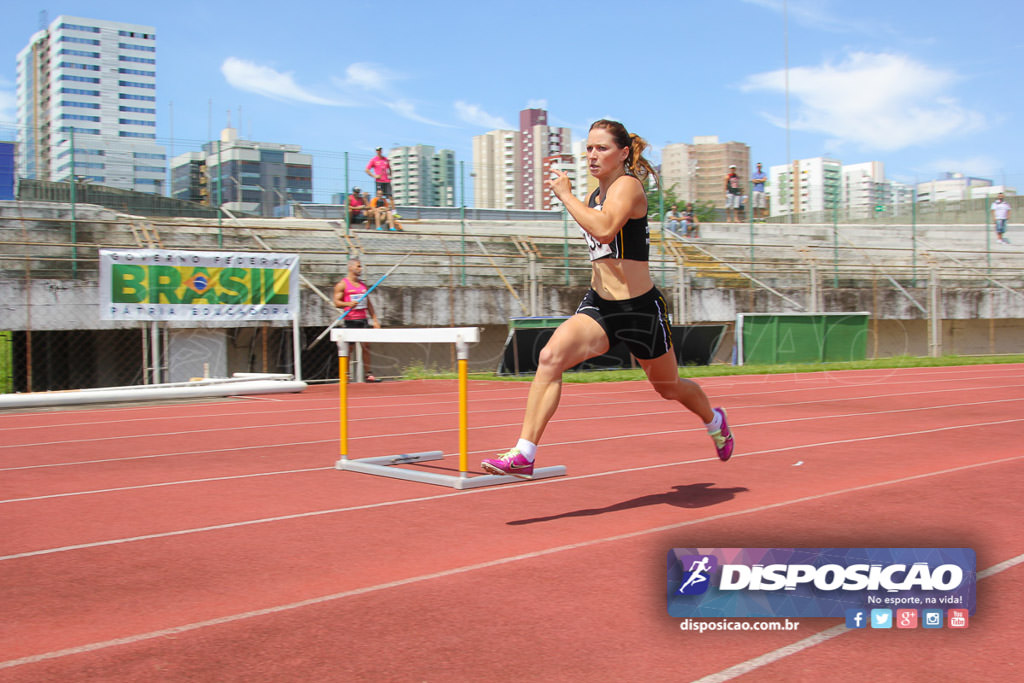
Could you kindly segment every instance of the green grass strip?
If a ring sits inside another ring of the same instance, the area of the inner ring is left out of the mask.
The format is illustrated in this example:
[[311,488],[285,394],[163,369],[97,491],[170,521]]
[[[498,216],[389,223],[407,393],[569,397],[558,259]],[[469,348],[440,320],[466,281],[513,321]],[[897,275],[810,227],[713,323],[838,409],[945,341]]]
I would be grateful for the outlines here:
[[[964,356],[954,355],[931,357],[899,356],[861,361],[737,366],[722,364],[705,366],[691,365],[679,367],[680,377],[693,378],[724,376],[784,374],[853,370],[979,365],[1024,363],[1024,354],[1007,355]],[[563,381],[569,383],[587,383],[644,380],[646,375],[638,368],[618,370],[587,370],[564,373]],[[424,367],[421,363],[407,367],[400,379],[457,379],[457,373]],[[533,377],[532,373],[519,375],[498,375],[494,373],[470,372],[470,378],[509,381],[530,381]]]

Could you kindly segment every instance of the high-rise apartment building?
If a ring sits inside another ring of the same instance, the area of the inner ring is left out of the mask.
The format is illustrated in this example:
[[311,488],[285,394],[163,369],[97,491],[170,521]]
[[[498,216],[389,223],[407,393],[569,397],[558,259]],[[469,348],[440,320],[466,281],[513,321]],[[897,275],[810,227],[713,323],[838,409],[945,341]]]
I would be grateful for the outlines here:
[[829,211],[842,208],[841,162],[833,159],[818,157],[809,159],[794,160],[790,167],[784,164],[771,167],[769,171],[769,185],[771,189],[770,216],[795,215]]
[[598,182],[590,173],[586,150],[586,140],[572,143],[572,147],[574,159],[575,175],[575,179],[573,186],[575,196],[585,202],[593,191],[598,187]]
[[499,129],[474,138],[475,205],[482,208],[532,209],[559,209],[562,205],[543,184],[552,168],[556,167],[572,175],[576,176],[576,160],[573,155],[570,129],[547,126],[547,112],[542,109],[527,109],[520,112],[520,127],[518,131]]
[[542,109],[527,109],[520,112],[520,154],[522,173],[520,180],[519,209],[547,209],[560,208],[561,204],[543,184],[554,162],[563,171],[570,172],[575,165],[571,157],[571,131],[567,128],[547,126],[547,112]]
[[455,151],[444,149],[437,151],[430,145],[393,147],[388,153],[391,170],[393,199],[396,205],[450,207],[456,206],[456,184]]
[[47,29],[37,32],[17,55],[18,174],[22,177],[64,182],[73,176],[95,183],[119,188],[161,194],[165,191],[166,155],[164,147],[156,143],[156,36],[154,27],[59,15]]
[[520,139],[519,155],[521,172],[518,181],[517,208],[526,209],[535,208],[536,201],[535,184],[535,171],[539,172],[536,162],[538,156],[535,152],[535,146],[543,152],[543,132],[547,127],[547,111],[538,108],[522,110],[519,115],[520,125],[519,129]]
[[518,209],[517,190],[521,173],[521,159],[519,155],[520,135],[518,131],[498,129],[473,138],[474,206],[479,208]]
[[661,186],[667,189],[671,188],[677,199],[688,202],[710,202],[719,209],[725,207],[725,181],[731,166],[735,165],[743,187],[748,189],[743,194],[749,194],[750,159],[749,145],[733,141],[721,143],[717,136],[695,136],[692,144],[678,143],[668,145],[662,149]]
[[267,216],[287,216],[287,207],[291,202],[312,203],[313,192],[312,155],[302,153],[299,145],[249,141],[238,138],[237,129],[224,128],[219,141],[204,143],[202,153],[188,152],[172,159],[172,197],[204,202],[214,206],[223,206],[226,210]]
[[209,192],[209,183],[206,165],[207,154],[203,152],[187,152],[172,159],[171,164],[171,198],[210,205]]
[[[917,201],[923,203],[945,201],[958,201],[976,196],[986,196],[985,191],[980,189],[992,186],[993,182],[987,179],[966,176],[961,173],[947,173],[942,174],[937,180],[922,182],[916,184]],[[976,188],[980,190],[975,194],[971,194]]]
[[841,166],[842,186],[841,207],[845,215],[852,218],[863,218],[873,215],[878,208],[891,204],[893,200],[892,184],[885,179],[884,162],[876,161]]

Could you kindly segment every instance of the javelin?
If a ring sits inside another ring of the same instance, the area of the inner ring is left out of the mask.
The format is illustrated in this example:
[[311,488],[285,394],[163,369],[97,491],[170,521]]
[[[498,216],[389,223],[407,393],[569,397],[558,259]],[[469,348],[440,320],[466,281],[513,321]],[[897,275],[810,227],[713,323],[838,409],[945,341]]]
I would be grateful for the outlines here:
[[[344,320],[348,313],[352,311],[354,307],[348,308],[315,339],[305,348],[308,350],[317,343],[333,329],[337,325]],[[409,252],[376,281],[365,293],[362,298],[364,299],[385,279],[405,261],[413,253]]]

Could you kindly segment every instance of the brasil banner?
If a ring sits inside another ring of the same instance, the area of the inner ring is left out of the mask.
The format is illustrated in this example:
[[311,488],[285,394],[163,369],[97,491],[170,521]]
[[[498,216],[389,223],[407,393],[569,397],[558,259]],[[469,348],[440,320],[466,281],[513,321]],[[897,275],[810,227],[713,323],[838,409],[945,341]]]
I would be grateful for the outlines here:
[[291,320],[299,314],[299,256],[295,254],[263,253],[242,253],[140,249],[100,249],[100,293],[101,319],[142,321],[248,321]]

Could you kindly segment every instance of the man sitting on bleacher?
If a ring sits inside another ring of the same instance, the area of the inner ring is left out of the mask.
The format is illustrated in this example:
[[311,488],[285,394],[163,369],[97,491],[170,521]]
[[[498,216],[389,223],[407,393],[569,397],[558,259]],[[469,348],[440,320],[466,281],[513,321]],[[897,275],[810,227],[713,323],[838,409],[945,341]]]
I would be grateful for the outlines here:
[[353,187],[352,194],[349,195],[346,201],[348,208],[350,224],[360,223],[366,221],[368,216],[368,212],[370,208],[366,201],[365,196],[361,194],[361,189],[358,187]]
[[373,217],[375,226],[377,230],[383,230],[382,224],[387,226],[390,231],[397,231],[395,218],[389,198],[384,194],[383,190],[377,190],[376,196],[370,202],[370,210]]

